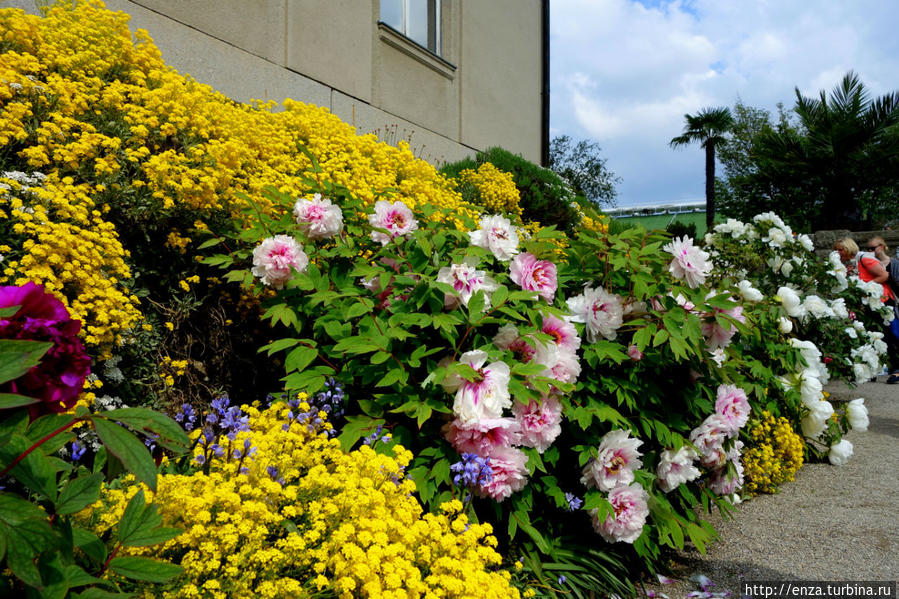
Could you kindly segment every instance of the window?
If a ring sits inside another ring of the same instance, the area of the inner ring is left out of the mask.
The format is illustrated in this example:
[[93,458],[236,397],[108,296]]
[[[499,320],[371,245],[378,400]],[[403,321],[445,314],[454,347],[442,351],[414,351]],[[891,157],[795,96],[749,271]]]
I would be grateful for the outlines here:
[[440,27],[440,16],[441,0],[380,0],[380,18],[382,22],[438,56],[441,52]]

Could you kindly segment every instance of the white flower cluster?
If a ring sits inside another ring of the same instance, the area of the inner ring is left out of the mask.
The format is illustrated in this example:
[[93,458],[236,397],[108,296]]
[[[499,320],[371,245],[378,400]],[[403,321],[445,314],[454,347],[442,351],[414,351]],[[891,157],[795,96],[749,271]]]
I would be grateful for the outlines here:
[[867,381],[881,372],[882,366],[879,358],[887,353],[887,346],[883,339],[884,334],[880,332],[872,332],[866,331],[861,323],[855,322],[853,327],[859,332],[859,338],[866,339],[867,343],[850,351],[853,362],[852,366],[855,382],[859,384]]
[[813,342],[792,338],[790,342],[791,346],[799,350],[802,357],[807,365],[799,371],[781,379],[781,383],[787,388],[792,388],[799,391],[802,403],[808,410],[807,414],[802,418],[801,427],[804,435],[813,439],[819,438],[827,428],[827,422],[834,412],[833,406],[824,398],[823,387],[828,381],[829,377],[826,367],[821,359],[821,352]]

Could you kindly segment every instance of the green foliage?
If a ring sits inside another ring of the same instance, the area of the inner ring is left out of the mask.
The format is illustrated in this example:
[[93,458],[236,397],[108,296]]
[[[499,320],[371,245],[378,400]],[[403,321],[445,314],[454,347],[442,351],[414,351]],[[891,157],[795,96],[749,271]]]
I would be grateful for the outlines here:
[[583,139],[575,143],[567,134],[552,139],[550,143],[549,168],[565,179],[578,195],[597,205],[614,205],[617,194],[615,187],[622,180],[606,168],[607,160],[600,157],[600,148],[597,143]]
[[546,227],[554,226],[560,231],[571,234],[580,221],[580,217],[574,205],[576,193],[564,179],[550,169],[544,168],[508,151],[498,147],[493,147],[477,154],[474,165],[470,159],[446,165],[440,171],[446,174],[456,174],[466,168],[474,168],[487,162],[512,175],[520,193],[520,203],[523,221],[535,221]]
[[697,238],[696,223],[687,223],[675,220],[666,227],[666,232],[670,234],[673,237],[684,237]]
[[895,220],[899,158],[899,92],[894,91],[874,99],[856,74],[849,71],[829,95],[823,89],[817,98],[804,96],[797,87],[794,107],[788,114],[781,108],[777,123],[771,123],[767,112],[738,104],[736,110],[738,126],[736,138],[721,156],[726,175],[718,186],[724,191],[727,214],[744,220],[758,212],[775,209],[786,221],[799,230],[838,229],[862,230]]
[[[102,541],[76,524],[73,516],[97,501],[104,478],[100,451],[92,472],[85,466],[62,461],[54,455],[63,445],[73,440],[73,427],[78,424],[92,425],[109,452],[151,488],[156,488],[156,467],[146,447],[126,426],[144,434],[159,435],[159,443],[174,451],[185,452],[190,442],[175,422],[151,410],[137,408],[93,414],[80,407],[75,414],[49,414],[30,422],[23,402],[16,405],[7,401],[0,422],[0,478],[4,478],[4,487],[0,494],[0,569],[7,570],[0,578],[0,591],[9,596],[72,597],[126,597],[127,579],[163,581],[179,574],[181,567],[142,558],[114,557],[119,547],[149,545],[163,542],[179,534],[180,530],[163,528],[155,506],[145,504],[142,492],[135,496],[122,518],[112,554]],[[48,345],[0,340],[3,374],[0,383],[17,378],[16,373],[26,370],[45,352]],[[101,578],[107,568],[117,576]]]

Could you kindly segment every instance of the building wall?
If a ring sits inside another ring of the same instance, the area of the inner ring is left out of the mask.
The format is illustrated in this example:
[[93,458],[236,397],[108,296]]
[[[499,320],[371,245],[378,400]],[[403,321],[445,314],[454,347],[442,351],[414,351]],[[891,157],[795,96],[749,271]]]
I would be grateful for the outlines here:
[[[169,65],[239,101],[293,99],[326,107],[362,133],[375,132],[388,143],[408,139],[415,154],[433,163],[454,161],[496,144],[538,163],[541,155],[542,15],[540,0],[443,0],[442,54],[439,58],[378,23],[380,0],[105,0],[108,8],[131,14],[131,29],[147,29]],[[0,6],[18,6],[35,13],[35,0],[6,0]]]

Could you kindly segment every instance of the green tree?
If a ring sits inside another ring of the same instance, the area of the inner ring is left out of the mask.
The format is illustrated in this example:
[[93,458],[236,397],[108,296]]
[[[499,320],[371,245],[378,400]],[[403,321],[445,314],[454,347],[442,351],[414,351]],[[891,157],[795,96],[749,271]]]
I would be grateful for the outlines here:
[[899,202],[899,91],[874,99],[855,73],[849,71],[829,95],[822,90],[817,98],[804,96],[796,89],[796,104],[789,113],[779,106],[779,121],[771,124],[765,111],[736,105],[734,130],[730,139],[722,145],[719,156],[726,175],[718,184],[724,213],[743,219],[767,210],[775,210],[797,230],[835,229],[867,229],[894,219]]
[[614,206],[617,195],[616,185],[622,180],[608,169],[606,159],[600,157],[601,148],[596,142],[581,140],[576,143],[567,134],[552,139],[550,145],[549,168],[565,179],[569,183],[576,193],[599,205]]
[[708,230],[713,227],[715,212],[715,150],[718,145],[725,141],[725,135],[729,133],[734,123],[730,110],[726,107],[714,108],[709,107],[703,109],[695,115],[685,114],[685,124],[683,133],[670,141],[671,148],[694,143],[698,143],[705,149],[706,199],[706,223]]

